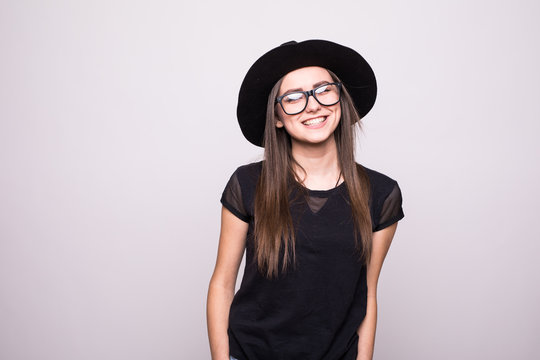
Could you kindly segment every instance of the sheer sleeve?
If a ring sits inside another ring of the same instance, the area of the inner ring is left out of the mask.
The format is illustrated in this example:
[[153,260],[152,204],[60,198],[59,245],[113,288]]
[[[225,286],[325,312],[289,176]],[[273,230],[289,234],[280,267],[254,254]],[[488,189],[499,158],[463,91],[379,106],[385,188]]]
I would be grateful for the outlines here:
[[226,186],[222,194],[221,201],[222,205],[230,211],[236,216],[240,219],[245,222],[249,222],[249,216],[244,204],[243,199],[242,193],[242,189],[240,185],[237,172],[235,172],[231,177]]
[[399,186],[396,182],[392,190],[384,200],[380,208],[380,212],[378,218],[374,231],[381,230],[391,225],[400,220],[404,217],[402,206],[402,195]]

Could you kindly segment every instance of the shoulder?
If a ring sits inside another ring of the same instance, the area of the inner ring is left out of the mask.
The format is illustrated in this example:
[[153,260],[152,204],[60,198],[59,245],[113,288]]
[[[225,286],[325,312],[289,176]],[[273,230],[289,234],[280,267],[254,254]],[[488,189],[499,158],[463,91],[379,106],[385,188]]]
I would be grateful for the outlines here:
[[223,205],[235,215],[242,220],[248,222],[253,215],[253,206],[258,179],[260,175],[262,167],[262,162],[258,162],[239,166],[231,176],[222,194],[221,201]]
[[258,178],[260,175],[262,168],[262,161],[258,161],[240,166],[236,169],[235,174],[240,177],[245,178]]
[[398,221],[404,217],[402,206],[402,196],[400,188],[397,181],[387,175],[360,165],[365,171],[370,183],[370,209],[372,216],[372,231],[378,231]]
[[362,168],[363,168],[369,180],[371,187],[371,191],[378,193],[388,193],[392,191],[397,184],[397,181],[387,175],[375,170],[366,167],[360,164],[357,164]]
[[262,170],[262,161],[246,164],[238,167],[234,172],[231,178],[235,178],[238,182],[242,188],[250,189],[254,187],[258,181]]
[[378,171],[368,168],[360,164],[357,164],[364,169],[369,181],[370,187],[370,199],[371,203],[375,206],[381,206],[385,200],[389,198],[401,199],[401,190],[399,186],[397,181],[391,177]]
[[234,172],[231,177],[231,181],[236,182],[243,192],[251,193],[255,191],[256,186],[262,170],[262,161],[246,164],[238,167]]

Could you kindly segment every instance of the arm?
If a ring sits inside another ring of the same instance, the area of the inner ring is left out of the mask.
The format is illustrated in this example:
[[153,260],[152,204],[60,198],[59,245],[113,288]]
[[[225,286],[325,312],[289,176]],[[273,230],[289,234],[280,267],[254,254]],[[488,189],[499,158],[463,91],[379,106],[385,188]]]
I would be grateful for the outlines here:
[[373,245],[372,249],[371,260],[367,268],[367,284],[368,290],[366,315],[361,325],[358,330],[359,339],[357,360],[371,360],[373,356],[377,315],[377,285],[380,272],[386,255],[390,246],[397,227],[397,222],[392,225],[373,234]]
[[207,303],[207,324],[212,360],[229,360],[229,345],[227,331],[230,306],[233,299],[237,275],[245,247],[246,236],[248,229],[248,224],[235,216],[230,211],[223,207],[221,218],[221,230],[216,265],[210,282]]

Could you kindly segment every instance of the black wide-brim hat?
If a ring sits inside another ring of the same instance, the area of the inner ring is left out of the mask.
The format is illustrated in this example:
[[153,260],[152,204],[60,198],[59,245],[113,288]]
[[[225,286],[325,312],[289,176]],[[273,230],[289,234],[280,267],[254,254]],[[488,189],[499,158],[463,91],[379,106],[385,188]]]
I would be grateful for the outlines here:
[[364,58],[354,50],[333,42],[322,40],[308,40],[301,42],[291,41],[273,49],[262,56],[251,66],[244,79],[240,89],[237,110],[237,116],[243,134],[253,145],[262,146],[266,119],[266,111],[269,95],[276,82],[290,72],[297,69],[310,66],[319,66],[330,70],[338,76],[350,94],[361,119],[371,110],[375,102],[377,91],[376,79],[373,70]]

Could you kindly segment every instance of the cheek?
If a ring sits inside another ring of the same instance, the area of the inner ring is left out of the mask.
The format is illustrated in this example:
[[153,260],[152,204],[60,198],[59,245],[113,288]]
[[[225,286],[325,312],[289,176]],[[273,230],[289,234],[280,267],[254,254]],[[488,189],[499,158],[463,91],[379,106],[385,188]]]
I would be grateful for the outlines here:
[[276,109],[275,115],[275,119],[276,127],[281,128],[285,127],[285,130],[289,125],[290,119],[288,119],[288,116],[283,112],[281,108],[278,107],[278,109]]
[[340,122],[341,120],[341,114],[342,116],[341,108],[338,103],[338,106],[334,105],[335,106],[336,106],[333,110],[334,116],[337,122]]
[[286,128],[291,126],[295,121],[295,117],[293,116],[288,115],[283,112],[282,109],[279,109],[276,113],[276,121]]

